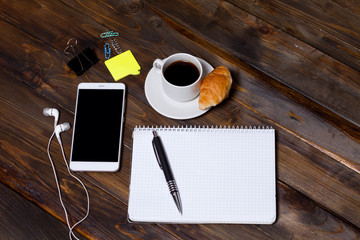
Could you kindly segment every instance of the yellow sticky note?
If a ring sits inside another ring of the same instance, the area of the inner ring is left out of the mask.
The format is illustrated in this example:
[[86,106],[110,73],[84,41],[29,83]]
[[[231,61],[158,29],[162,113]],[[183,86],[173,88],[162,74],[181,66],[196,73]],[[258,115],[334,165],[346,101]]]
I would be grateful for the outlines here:
[[129,75],[136,75],[140,74],[140,66],[138,63],[130,50],[128,50],[120,54],[105,61],[105,64],[108,69],[113,77],[115,81],[117,81]]

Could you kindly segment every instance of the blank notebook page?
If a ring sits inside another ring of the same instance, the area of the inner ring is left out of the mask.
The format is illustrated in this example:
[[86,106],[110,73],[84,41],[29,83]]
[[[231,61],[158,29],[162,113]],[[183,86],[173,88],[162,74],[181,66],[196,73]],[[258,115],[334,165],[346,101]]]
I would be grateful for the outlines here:
[[[276,220],[276,188],[275,165],[275,129],[251,129],[217,128],[145,128],[135,127],[133,134],[133,144],[128,215],[129,221],[138,222],[187,223],[238,223],[271,224]],[[152,130],[156,130],[163,144],[178,187],[182,203],[183,215],[180,214],[169,191],[164,175],[156,159],[152,145]]]

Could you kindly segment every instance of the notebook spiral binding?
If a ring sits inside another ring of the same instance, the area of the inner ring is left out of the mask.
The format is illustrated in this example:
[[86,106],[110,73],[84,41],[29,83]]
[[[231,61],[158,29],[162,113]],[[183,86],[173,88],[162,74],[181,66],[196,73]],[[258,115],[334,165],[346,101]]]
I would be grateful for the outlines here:
[[210,125],[212,126],[206,125],[195,125],[175,126],[164,126],[162,125],[158,126],[140,125],[136,125],[134,130],[143,131],[148,130],[169,131],[188,131],[192,132],[208,130],[209,131],[221,131],[232,130],[237,129],[246,131],[251,130],[275,130],[270,126],[229,126],[231,125],[227,126]]

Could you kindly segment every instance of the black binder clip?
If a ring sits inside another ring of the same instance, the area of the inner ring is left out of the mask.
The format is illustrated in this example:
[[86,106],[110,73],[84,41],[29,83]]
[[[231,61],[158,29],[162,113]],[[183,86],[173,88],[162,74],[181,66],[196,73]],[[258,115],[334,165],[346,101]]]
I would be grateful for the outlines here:
[[[77,77],[87,70],[93,65],[98,62],[99,59],[98,59],[93,51],[88,47],[85,50],[81,51],[80,50],[77,45],[77,41],[75,38],[71,38],[67,43],[67,46],[63,52],[71,57],[71,60],[66,64],[76,73]],[[70,41],[75,41],[74,45],[70,43],[72,42]]]

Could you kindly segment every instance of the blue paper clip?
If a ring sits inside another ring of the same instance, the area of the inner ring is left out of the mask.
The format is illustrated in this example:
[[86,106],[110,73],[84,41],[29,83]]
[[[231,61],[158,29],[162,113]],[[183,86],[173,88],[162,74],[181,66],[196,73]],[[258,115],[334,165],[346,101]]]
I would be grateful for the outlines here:
[[105,32],[100,35],[101,38],[105,38],[119,36],[119,33],[118,32],[108,31],[110,32]]
[[105,43],[104,48],[104,50],[105,58],[108,59],[111,57],[111,49],[109,43]]

